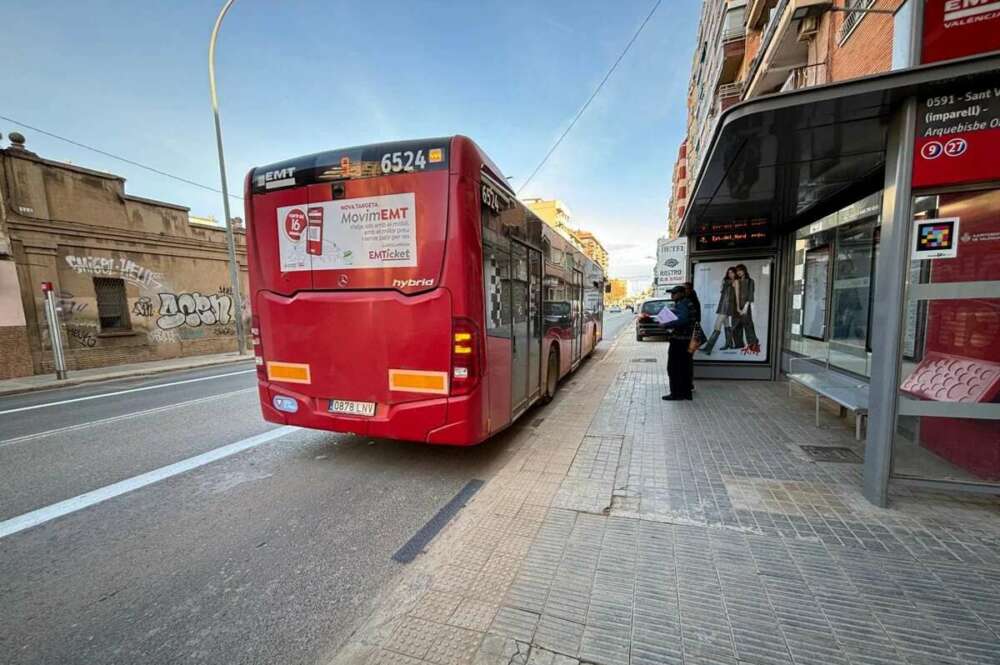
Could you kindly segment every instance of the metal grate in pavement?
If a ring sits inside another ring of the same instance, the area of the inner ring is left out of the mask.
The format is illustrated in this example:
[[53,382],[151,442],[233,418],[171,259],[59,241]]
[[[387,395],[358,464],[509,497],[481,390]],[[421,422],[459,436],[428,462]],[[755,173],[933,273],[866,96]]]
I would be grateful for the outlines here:
[[862,463],[863,460],[852,450],[846,447],[826,446],[800,445],[800,447],[815,461],[822,462],[845,463]]
[[633,358],[630,362],[637,363],[657,363],[657,358],[641,357],[639,358]]

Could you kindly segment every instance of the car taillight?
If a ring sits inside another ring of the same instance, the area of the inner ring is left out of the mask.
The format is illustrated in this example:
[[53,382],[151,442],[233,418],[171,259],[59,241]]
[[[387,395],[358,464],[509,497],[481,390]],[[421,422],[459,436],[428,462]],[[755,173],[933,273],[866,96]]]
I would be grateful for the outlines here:
[[473,322],[467,319],[457,319],[453,319],[452,347],[452,366],[450,386],[450,394],[455,395],[464,395],[472,391],[478,383],[480,375],[480,342],[479,331]]
[[257,374],[260,380],[267,380],[263,350],[260,333],[260,322],[258,316],[252,316],[250,333],[255,359]]

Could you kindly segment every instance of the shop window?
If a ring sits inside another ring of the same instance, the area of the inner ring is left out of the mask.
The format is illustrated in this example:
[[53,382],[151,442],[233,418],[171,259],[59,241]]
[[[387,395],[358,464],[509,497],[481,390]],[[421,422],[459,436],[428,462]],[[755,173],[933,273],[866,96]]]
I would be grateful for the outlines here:
[[118,332],[131,330],[128,312],[127,298],[125,288],[125,284],[122,279],[110,278],[94,278],[94,286],[101,332]]

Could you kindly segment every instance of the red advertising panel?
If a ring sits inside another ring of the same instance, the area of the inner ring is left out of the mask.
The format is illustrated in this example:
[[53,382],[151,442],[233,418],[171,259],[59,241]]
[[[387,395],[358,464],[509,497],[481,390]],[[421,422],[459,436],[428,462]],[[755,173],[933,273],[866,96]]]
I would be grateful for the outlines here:
[[982,85],[972,88],[956,88],[949,94],[926,97],[919,100],[914,153],[913,188],[970,183],[996,179],[1000,179],[1000,160],[996,159],[1000,151],[1000,81],[989,85]]
[[1000,50],[1000,0],[925,0],[923,35],[922,63],[926,64]]

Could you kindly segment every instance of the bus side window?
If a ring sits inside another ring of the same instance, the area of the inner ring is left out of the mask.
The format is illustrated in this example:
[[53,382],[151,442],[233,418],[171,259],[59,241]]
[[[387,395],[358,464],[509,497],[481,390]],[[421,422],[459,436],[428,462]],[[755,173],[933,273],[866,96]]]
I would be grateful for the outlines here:
[[512,316],[511,315],[510,273],[511,269],[509,252],[489,243],[483,243],[483,279],[486,331],[488,336],[499,337],[510,337]]

